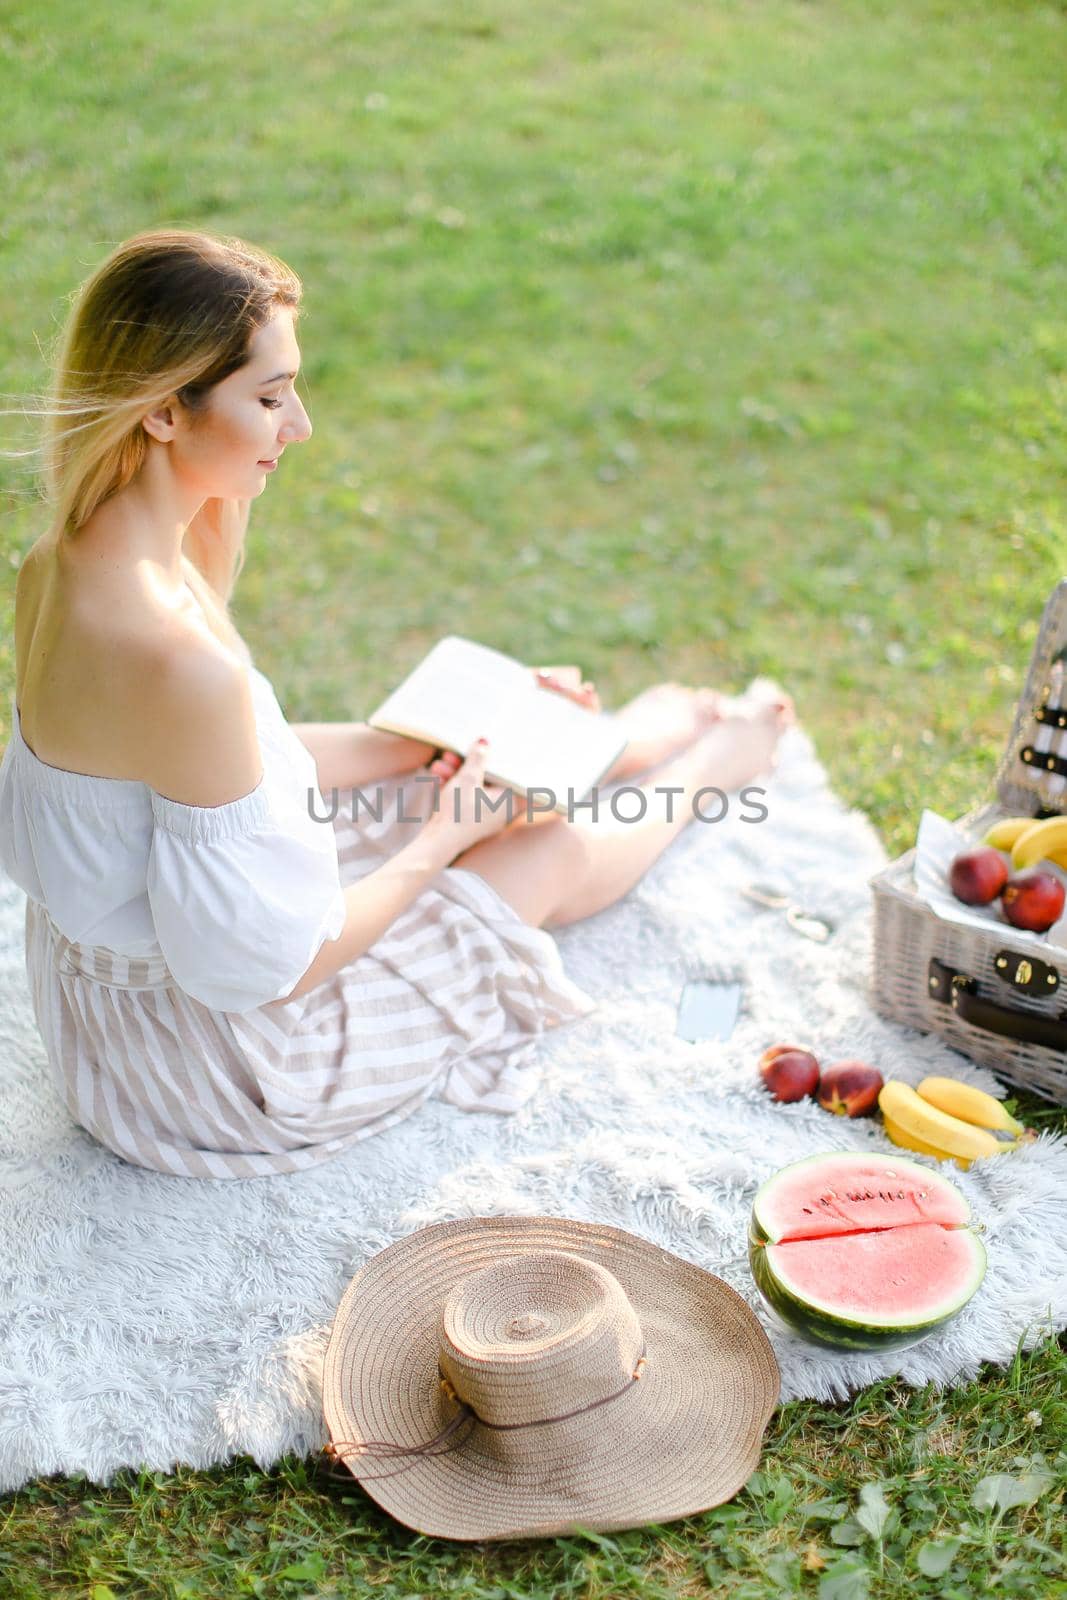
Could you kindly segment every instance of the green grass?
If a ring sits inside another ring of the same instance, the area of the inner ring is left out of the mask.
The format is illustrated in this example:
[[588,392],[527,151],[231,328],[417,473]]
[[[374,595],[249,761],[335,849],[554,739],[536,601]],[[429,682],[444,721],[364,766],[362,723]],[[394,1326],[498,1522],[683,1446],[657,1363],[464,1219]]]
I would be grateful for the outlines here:
[[[792,1595],[844,1600],[863,1595],[860,1572],[870,1574],[870,1594],[970,1600],[987,1591],[1033,1599],[1063,1592],[1062,1503],[1067,1431],[1067,1354],[1053,1344],[1018,1357],[1005,1375],[941,1395],[882,1383],[865,1390],[846,1408],[803,1402],[784,1407],[772,1422],[760,1471],[731,1503],[683,1522],[617,1534],[470,1546],[432,1540],[399,1527],[356,1487],[321,1478],[312,1464],[291,1457],[264,1473],[246,1456],[214,1472],[122,1472],[106,1490],[79,1479],[38,1483],[11,1498],[0,1538],[11,1553],[13,1592],[20,1596],[134,1594],[208,1596],[453,1596],[460,1600],[613,1600],[617,1597],[729,1596],[733,1600]],[[862,1486],[883,1515],[857,1522]],[[1008,1480],[976,1495],[977,1485],[997,1473]]]
[[[143,227],[171,221],[250,236],[288,258],[307,283],[301,337],[315,438],[287,461],[255,508],[234,615],[293,719],[363,716],[443,631],[467,633],[531,661],[579,661],[608,704],[663,676],[739,689],[757,671],[787,683],[839,794],[871,815],[891,856],[911,846],[924,804],[956,817],[990,795],[1046,596],[1063,572],[1067,368],[1067,114],[1063,94],[1067,10],[1020,0],[748,0],[449,5],[308,0],[281,8],[190,0],[177,10],[11,0],[0,18],[4,227],[0,236],[0,390],[17,397],[39,389],[67,295],[116,241]],[[209,1473],[125,1474],[107,1490],[78,1480],[38,1482],[0,1503],[0,1592],[16,1596],[381,1594],[489,1597],[802,1594],[825,1600],[902,1595],[1061,1594],[1065,1352],[1056,1341],[944,1396],[881,1385],[844,1406],[789,1405],[776,1417],[760,1477],[727,1508],[658,1531],[475,1550],[420,1539],[295,1459],[263,1474],[246,1459]],[[13,571],[44,522],[28,466],[4,465],[1,560]],[[7,738],[14,668],[9,584],[0,598],[0,737]],[[984,1511],[970,1504],[978,1483],[1000,1472],[1034,1503]],[[1063,1113],[1021,1102],[1044,1126],[1063,1128]]]

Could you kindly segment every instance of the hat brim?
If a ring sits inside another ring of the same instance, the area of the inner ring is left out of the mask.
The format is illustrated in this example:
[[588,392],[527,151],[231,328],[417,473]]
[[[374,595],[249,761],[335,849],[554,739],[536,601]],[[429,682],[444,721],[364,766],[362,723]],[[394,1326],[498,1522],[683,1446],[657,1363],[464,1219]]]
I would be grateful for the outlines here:
[[771,1344],[742,1296],[708,1271],[622,1229],[560,1218],[491,1216],[452,1220],[420,1229],[373,1256],[349,1283],[335,1317],[324,1365],[323,1408],[332,1441],[388,1440],[410,1446],[434,1437],[456,1412],[440,1394],[437,1364],[437,1319],[454,1283],[505,1256],[549,1249],[571,1250],[605,1266],[622,1284],[642,1323],[648,1358],[642,1377],[618,1401],[592,1415],[578,1456],[571,1437],[554,1451],[552,1428],[534,1428],[509,1436],[521,1455],[503,1468],[489,1431],[469,1423],[457,1449],[398,1461],[383,1455],[348,1455],[346,1463],[371,1497],[396,1520],[424,1534],[460,1541],[564,1535],[582,1527],[604,1532],[672,1520],[719,1505],[737,1492],[758,1464],[763,1434],[778,1398],[781,1380]]

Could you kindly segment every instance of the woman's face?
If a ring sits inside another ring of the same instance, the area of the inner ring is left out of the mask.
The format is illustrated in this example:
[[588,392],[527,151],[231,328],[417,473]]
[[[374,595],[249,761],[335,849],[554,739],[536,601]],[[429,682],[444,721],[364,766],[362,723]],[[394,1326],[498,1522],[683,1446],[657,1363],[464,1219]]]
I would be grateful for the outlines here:
[[172,464],[189,486],[205,498],[246,499],[258,496],[286,447],[311,436],[311,423],[294,387],[300,359],[291,310],[280,308],[270,322],[258,329],[251,340],[249,358],[245,365],[211,388],[201,411],[183,413],[188,423],[174,435]]

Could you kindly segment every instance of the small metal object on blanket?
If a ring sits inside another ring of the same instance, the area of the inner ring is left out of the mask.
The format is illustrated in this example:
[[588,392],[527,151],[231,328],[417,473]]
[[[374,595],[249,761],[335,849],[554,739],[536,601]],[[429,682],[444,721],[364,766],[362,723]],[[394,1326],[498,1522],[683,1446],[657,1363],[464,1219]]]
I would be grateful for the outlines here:
[[750,883],[741,887],[741,894],[755,903],[773,909],[784,910],[787,923],[798,933],[817,942],[826,942],[833,934],[836,924],[824,914],[812,911],[792,901],[792,897],[775,886],[761,883]]

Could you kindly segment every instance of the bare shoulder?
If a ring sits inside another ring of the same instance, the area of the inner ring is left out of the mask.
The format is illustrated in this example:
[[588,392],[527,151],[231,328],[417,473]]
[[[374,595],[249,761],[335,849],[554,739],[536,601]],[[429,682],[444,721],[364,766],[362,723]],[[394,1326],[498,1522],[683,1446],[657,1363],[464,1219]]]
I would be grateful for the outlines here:
[[184,805],[212,808],[242,798],[257,787],[263,775],[249,672],[229,653],[202,641],[142,644],[141,652],[152,656],[144,680],[142,713],[144,781],[161,795]]
[[19,568],[15,588],[16,695],[24,738],[40,760],[62,769],[102,777],[145,782],[162,795],[185,805],[212,807],[243,797],[258,786],[262,772],[246,646],[220,626],[198,584],[166,592],[138,564],[112,557],[105,545],[83,550],[43,535],[27,552]]

